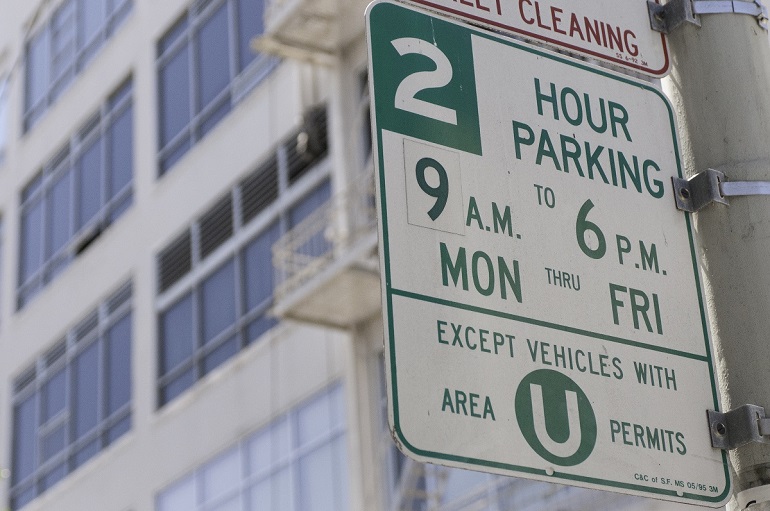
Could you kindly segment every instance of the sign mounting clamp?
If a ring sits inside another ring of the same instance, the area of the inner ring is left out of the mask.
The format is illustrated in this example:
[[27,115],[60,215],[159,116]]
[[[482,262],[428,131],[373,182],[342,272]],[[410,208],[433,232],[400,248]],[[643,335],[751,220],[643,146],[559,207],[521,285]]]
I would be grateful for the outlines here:
[[760,406],[747,404],[726,412],[719,412],[711,410],[707,411],[712,443],[713,447],[725,450],[732,450],[752,442],[761,443],[770,443],[770,419],[765,414],[765,409]]
[[729,205],[726,197],[741,196],[770,195],[770,181],[727,181],[723,172],[713,169],[708,169],[687,179],[671,178],[674,184],[676,204],[678,209],[689,212],[695,212],[714,202]]
[[663,5],[659,4],[652,0],[648,0],[648,6],[651,28],[656,31],[668,34],[686,22],[700,26],[699,14],[741,14],[756,17],[758,24],[767,31],[768,9],[758,0],[751,1],[735,0],[673,0]]

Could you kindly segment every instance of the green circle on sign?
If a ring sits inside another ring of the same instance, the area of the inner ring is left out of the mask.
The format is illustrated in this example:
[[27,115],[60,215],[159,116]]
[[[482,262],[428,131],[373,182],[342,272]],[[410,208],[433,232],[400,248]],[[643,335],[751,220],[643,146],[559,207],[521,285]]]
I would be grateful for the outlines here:
[[596,418],[588,398],[581,388],[571,379],[565,375],[549,369],[541,369],[528,374],[520,383],[515,396],[515,408],[518,424],[527,442],[536,453],[549,462],[561,466],[574,466],[586,460],[594,449],[597,438],[597,429]]

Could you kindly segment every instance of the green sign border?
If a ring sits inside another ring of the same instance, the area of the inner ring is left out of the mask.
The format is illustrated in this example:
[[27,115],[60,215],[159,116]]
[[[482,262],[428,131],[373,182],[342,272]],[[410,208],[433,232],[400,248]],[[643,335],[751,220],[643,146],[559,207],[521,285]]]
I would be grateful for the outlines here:
[[[690,248],[693,275],[696,285],[706,357],[661,347],[650,346],[631,340],[557,324],[450,301],[393,288],[390,263],[387,205],[384,172],[384,158],[382,152],[382,130],[377,126],[376,114],[372,119],[377,151],[380,208],[381,238],[383,256],[385,301],[387,314],[388,338],[394,432],[403,446],[415,455],[438,462],[447,461],[488,468],[515,473],[538,475],[543,480],[581,482],[611,490],[625,489],[644,494],[670,497],[675,501],[693,501],[723,504],[730,498],[731,484],[726,451],[721,452],[725,478],[725,488],[721,494],[714,497],[682,491],[662,489],[638,484],[607,480],[555,471],[550,475],[544,470],[420,449],[410,443],[401,430],[398,402],[397,367],[394,333],[393,295],[460,309],[472,311],[554,329],[591,338],[627,345],[700,361],[708,364],[714,409],[719,410],[718,395],[714,373],[709,335],[693,238],[690,213],[684,212]],[[678,177],[683,178],[673,111],[668,99],[658,90],[649,84],[618,74],[511,40],[408,6],[388,0],[376,0],[368,6],[366,13],[367,37],[371,56],[371,15],[379,6],[388,5],[410,11],[416,16],[427,16],[463,27],[474,35],[532,54],[645,90],[660,98],[667,110],[672,134]],[[370,62],[370,79],[372,88],[376,82],[374,67]],[[375,95],[372,94],[373,111],[376,112]]]

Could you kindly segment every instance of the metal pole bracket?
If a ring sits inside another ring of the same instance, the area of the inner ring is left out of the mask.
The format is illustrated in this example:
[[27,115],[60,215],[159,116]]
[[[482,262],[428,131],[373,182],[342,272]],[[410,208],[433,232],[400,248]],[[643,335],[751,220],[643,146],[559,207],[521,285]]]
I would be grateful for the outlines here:
[[652,0],[647,1],[651,29],[666,34],[668,34],[687,21],[699,27],[701,26],[699,18],[695,14],[692,0],[672,0],[665,4],[661,5]]
[[707,411],[712,446],[724,450],[731,450],[749,443],[770,443],[770,418],[766,418],[764,408],[756,405],[744,405],[727,412]]
[[723,172],[713,169],[708,169],[686,179],[673,177],[672,180],[674,188],[676,205],[678,209],[689,212],[695,212],[714,202],[729,205],[727,197],[740,196],[770,195],[770,181],[728,181]]
[[686,22],[701,26],[699,16],[705,14],[736,14],[749,15],[755,17],[758,23],[763,29],[767,30],[768,10],[760,0],[747,1],[743,0],[672,0],[665,4],[661,5],[652,0],[648,0],[648,11],[652,30],[668,34]]
[[767,30],[768,12],[766,7],[762,4],[760,0],[747,1],[741,0],[691,0],[693,3],[693,11],[696,15],[703,14],[739,14],[752,16],[756,18],[758,23],[763,29]]
[[720,189],[720,184],[725,178],[724,173],[713,169],[708,169],[687,179],[672,177],[674,188],[676,204],[678,209],[689,212],[695,212],[714,202],[718,202],[729,206],[728,202],[723,196]]

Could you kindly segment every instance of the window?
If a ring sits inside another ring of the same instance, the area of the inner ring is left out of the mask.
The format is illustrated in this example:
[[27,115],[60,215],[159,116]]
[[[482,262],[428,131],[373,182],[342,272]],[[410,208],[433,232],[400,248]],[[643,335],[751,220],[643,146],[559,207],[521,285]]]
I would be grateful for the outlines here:
[[335,385],[271,423],[197,469],[192,473],[161,491],[156,500],[156,511],[311,511],[344,511],[348,510],[344,398],[342,385]]
[[25,74],[24,131],[31,129],[44,113],[66,89],[78,73],[82,71],[106,40],[113,35],[128,15],[133,5],[133,0],[66,0],[53,13],[50,20],[37,31],[26,43],[25,58]]
[[159,169],[161,176],[223,118],[240,99],[264,77],[277,62],[274,58],[256,54],[250,50],[250,41],[263,32],[262,22],[265,0],[217,0],[195,2],[188,12],[170,28],[158,43],[159,145]]
[[[188,229],[169,244],[157,257],[160,299],[159,314],[159,377],[158,400],[160,407],[172,400],[204,376],[257,339],[276,324],[276,320],[266,314],[272,303],[274,280],[271,248],[280,236],[328,200],[331,188],[328,178],[328,166],[322,156],[326,154],[325,134],[316,156],[303,164],[291,163],[287,153],[296,150],[298,135],[294,133],[252,173],[246,176],[234,189],[221,198]],[[325,133],[325,116],[321,116],[318,131]],[[184,279],[184,285],[174,285]]]
[[131,428],[131,286],[127,283],[99,306],[14,380],[13,415],[12,474],[10,494],[11,509],[18,509],[39,495],[125,434]]
[[62,271],[74,257],[84,250],[114,221],[129,207],[132,201],[133,153],[131,84],[130,79],[116,91],[101,108],[44,167],[23,189],[21,199],[20,255],[17,308],[23,308],[31,298]]
[[3,163],[9,140],[8,121],[8,117],[9,113],[8,108],[8,103],[9,81],[8,77],[4,77],[0,76],[0,166]]

